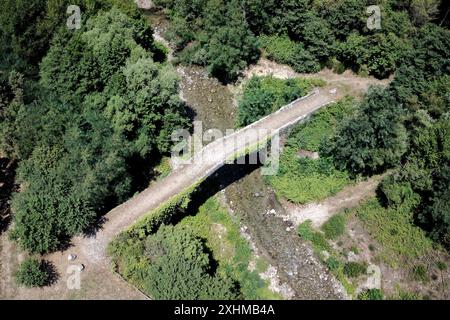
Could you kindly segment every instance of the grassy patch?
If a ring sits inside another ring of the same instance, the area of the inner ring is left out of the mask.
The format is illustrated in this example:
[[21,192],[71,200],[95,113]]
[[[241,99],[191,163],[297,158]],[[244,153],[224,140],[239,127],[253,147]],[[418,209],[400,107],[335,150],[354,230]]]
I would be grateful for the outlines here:
[[155,165],[155,167],[154,170],[157,175],[157,179],[160,180],[168,176],[172,170],[170,164],[170,157],[163,157],[156,167]]
[[315,250],[320,253],[320,252],[324,250],[326,251],[330,251],[331,247],[328,242],[323,233],[320,232],[313,229],[311,225],[311,221],[307,220],[298,226],[298,235],[303,239],[307,241],[311,241]]
[[337,193],[350,183],[350,179],[347,173],[337,170],[333,165],[329,159],[321,158],[316,160],[298,157],[296,149],[288,146],[284,150],[280,158],[280,167],[277,175],[266,177],[277,195],[283,197],[292,202],[302,204],[317,200],[321,200]]
[[375,197],[364,204],[356,210],[356,216],[363,222],[365,227],[376,240],[380,243],[379,254],[381,259],[393,267],[397,267],[399,264],[412,262],[414,258],[417,258],[427,254],[433,249],[433,241],[426,237],[424,231],[413,224],[411,213],[407,210],[404,210],[400,207],[395,209],[391,208],[385,208],[380,205]]
[[424,283],[428,283],[430,281],[430,277],[427,270],[427,267],[423,265],[414,265],[412,269],[412,278],[415,282],[416,281]]
[[369,289],[363,292],[362,292],[358,295],[358,299],[361,300],[383,300],[383,294],[381,290],[379,289]]
[[352,97],[347,97],[333,104],[331,104],[315,113],[309,121],[300,124],[295,127],[290,134],[287,141],[287,145],[294,148],[312,151],[319,151],[321,144],[327,139],[333,135],[336,130],[336,126],[345,118],[351,115],[355,109],[355,103]]
[[322,229],[328,239],[335,239],[344,234],[345,228],[346,219],[344,215],[345,214],[336,214],[331,217],[322,225]]
[[367,263],[353,262],[349,262],[344,265],[344,266],[343,270],[345,275],[349,278],[356,278],[366,273],[367,267]]

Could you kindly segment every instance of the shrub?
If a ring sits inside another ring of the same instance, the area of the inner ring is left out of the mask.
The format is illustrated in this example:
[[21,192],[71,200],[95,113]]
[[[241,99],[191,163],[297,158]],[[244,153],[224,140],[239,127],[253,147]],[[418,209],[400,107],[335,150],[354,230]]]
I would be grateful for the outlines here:
[[384,209],[375,197],[365,203],[356,210],[357,217],[364,223],[364,227],[371,233],[379,244],[379,250],[380,258],[389,264],[394,267],[401,263],[411,261],[418,257],[420,257],[432,250],[433,246],[432,242],[419,227],[413,225],[410,209],[405,210],[401,207],[397,209]]
[[325,158],[313,159],[298,157],[296,149],[286,146],[280,158],[280,169],[277,175],[267,177],[278,196],[284,197],[294,203],[298,203],[302,204],[317,200],[321,200],[339,192],[344,187],[349,184],[350,180],[346,172],[337,170],[329,159]]
[[49,281],[49,276],[48,272],[44,268],[43,262],[33,258],[28,258],[22,262],[19,267],[15,275],[17,283],[26,287],[41,287],[47,285]]
[[366,273],[367,267],[367,263],[351,262],[349,262],[344,265],[344,269],[343,270],[345,275],[350,278],[355,278]]
[[344,215],[342,214],[338,214],[329,218],[329,220],[325,222],[322,226],[322,230],[324,231],[325,235],[328,239],[335,239],[343,234],[345,230],[345,224],[346,220]]
[[253,76],[245,86],[243,96],[238,105],[238,126],[246,126],[277,110],[290,102],[307,94],[313,85],[321,85],[322,81],[313,81],[299,78],[284,80],[270,76],[266,77],[261,77]]
[[331,270],[331,271],[339,269],[339,268],[341,265],[340,261],[333,257],[329,257],[326,261],[326,264],[329,270]]
[[436,263],[436,267],[441,271],[443,271],[447,270],[448,267],[446,263],[441,261],[439,261]]
[[413,280],[425,283],[429,281],[429,276],[427,270],[427,268],[423,265],[417,265],[412,267],[412,276]]
[[312,229],[311,222],[309,219],[298,226],[298,235],[303,239],[311,242],[316,250],[321,251],[325,250],[328,251],[331,249],[330,246],[325,237],[321,232],[318,232]]
[[320,71],[321,67],[317,59],[310,53],[306,51],[302,43],[293,41],[287,36],[281,36],[273,35],[271,36],[263,35],[259,37],[260,45],[264,50],[267,58],[274,60],[276,62],[290,65],[297,72],[311,73]]
[[361,300],[383,300],[383,295],[381,290],[379,289],[369,289],[367,290],[362,292],[358,295],[358,299]]

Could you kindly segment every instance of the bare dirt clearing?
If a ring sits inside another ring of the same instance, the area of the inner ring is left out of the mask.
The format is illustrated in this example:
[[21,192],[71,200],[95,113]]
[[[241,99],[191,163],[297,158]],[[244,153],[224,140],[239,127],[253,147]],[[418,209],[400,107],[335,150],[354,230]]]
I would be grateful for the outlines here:
[[323,201],[319,202],[310,203],[306,205],[297,205],[282,199],[281,202],[286,211],[286,216],[279,216],[282,218],[289,219],[296,226],[307,220],[311,220],[314,227],[318,228],[332,216],[346,208],[350,208],[357,207],[361,202],[374,195],[377,187],[383,176],[374,176],[362,182],[347,187],[337,194],[328,198]]

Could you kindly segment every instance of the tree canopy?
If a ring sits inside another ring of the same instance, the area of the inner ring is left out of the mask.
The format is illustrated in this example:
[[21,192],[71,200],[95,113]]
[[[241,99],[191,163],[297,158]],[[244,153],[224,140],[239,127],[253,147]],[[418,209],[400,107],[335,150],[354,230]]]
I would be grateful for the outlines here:
[[56,27],[50,46],[39,66],[39,82],[14,71],[8,71],[1,77],[0,88],[1,106],[0,113],[2,137],[1,147],[9,156],[20,160],[18,171],[18,180],[23,186],[22,190],[13,196],[14,222],[13,235],[23,247],[30,251],[42,253],[54,250],[74,235],[85,231],[95,223],[97,217],[116,204],[123,201],[139,188],[145,178],[134,173],[144,170],[162,154],[169,151],[171,143],[170,135],[173,129],[188,126],[185,108],[178,95],[178,78],[170,65],[155,61],[155,54],[158,49],[153,41],[151,28],[137,12],[127,10],[125,5],[111,7],[109,3],[101,5],[94,1],[89,6],[91,14],[79,30],[74,31]]

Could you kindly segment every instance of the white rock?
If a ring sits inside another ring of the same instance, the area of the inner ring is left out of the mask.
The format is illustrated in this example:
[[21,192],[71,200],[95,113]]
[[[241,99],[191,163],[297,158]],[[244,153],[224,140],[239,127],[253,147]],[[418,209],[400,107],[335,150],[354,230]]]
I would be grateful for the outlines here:
[[74,261],[75,260],[77,256],[74,254],[69,254],[68,257],[68,261]]

